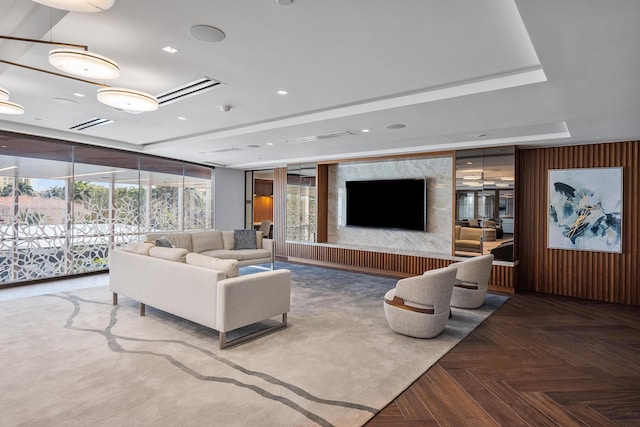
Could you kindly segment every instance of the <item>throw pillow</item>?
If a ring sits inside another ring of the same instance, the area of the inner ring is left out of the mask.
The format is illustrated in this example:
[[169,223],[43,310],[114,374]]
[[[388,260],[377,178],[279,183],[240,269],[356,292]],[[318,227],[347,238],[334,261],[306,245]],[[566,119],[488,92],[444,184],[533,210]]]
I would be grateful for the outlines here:
[[187,264],[195,265],[224,272],[227,278],[235,277],[239,276],[239,265],[237,260],[233,259],[220,259],[203,255],[196,253],[189,253],[186,257]]
[[247,229],[248,230],[234,230],[234,250],[243,249],[257,249],[256,231]]
[[172,248],[173,247],[170,241],[167,236],[163,236],[155,240],[155,246],[162,247]]
[[154,247],[154,243],[142,242],[130,242],[123,250],[125,251],[143,255],[149,255],[150,248]]
[[152,257],[157,258],[161,258],[166,260],[175,261],[183,263],[186,263],[186,255],[189,253],[187,249],[181,248],[173,248],[159,247],[157,246],[150,249],[149,254]]

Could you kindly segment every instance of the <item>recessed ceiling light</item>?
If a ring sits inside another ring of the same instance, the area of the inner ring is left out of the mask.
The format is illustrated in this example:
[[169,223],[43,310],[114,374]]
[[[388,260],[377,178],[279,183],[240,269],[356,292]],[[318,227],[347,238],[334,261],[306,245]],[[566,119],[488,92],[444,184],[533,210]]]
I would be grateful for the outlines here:
[[168,53],[172,53],[171,54],[178,52],[178,49],[171,46],[165,46],[162,50]]
[[277,94],[282,95],[287,95],[288,93],[288,91],[284,90],[279,90],[278,89]]
[[178,116],[178,120],[184,120],[182,121],[186,120],[186,117],[181,117],[183,116],[179,117]]
[[397,129],[401,129],[407,126],[404,124],[398,123],[394,123],[396,124],[390,124],[385,127],[388,129],[394,130]]
[[77,97],[84,97],[86,96],[82,93],[74,93],[73,95]]
[[274,143],[273,142],[269,142],[265,145],[272,146],[274,146]]
[[474,163],[470,161],[469,161],[465,163],[468,165],[472,165]]
[[362,129],[361,132],[366,133],[370,132],[370,130],[368,129]]

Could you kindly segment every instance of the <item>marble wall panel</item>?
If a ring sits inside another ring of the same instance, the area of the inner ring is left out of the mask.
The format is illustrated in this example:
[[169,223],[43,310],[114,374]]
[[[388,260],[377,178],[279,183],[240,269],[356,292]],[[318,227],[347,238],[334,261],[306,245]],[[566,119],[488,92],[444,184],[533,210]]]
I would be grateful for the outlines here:
[[[451,254],[452,242],[453,176],[453,159],[451,155],[425,158],[382,161],[366,163],[345,163],[334,165],[329,168],[328,227],[328,243],[360,248],[379,249],[389,252],[421,252]],[[350,227],[346,227],[346,182],[354,180],[397,179],[404,178],[427,178],[427,232]]]

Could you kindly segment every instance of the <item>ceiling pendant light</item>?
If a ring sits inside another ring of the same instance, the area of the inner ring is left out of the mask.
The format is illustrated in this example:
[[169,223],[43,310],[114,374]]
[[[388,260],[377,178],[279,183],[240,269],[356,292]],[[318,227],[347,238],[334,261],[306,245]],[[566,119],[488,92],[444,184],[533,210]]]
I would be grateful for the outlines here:
[[1,87],[0,88],[0,101],[7,101],[9,98],[9,91]]
[[91,13],[104,11],[110,9],[116,0],[32,0],[35,2],[40,4],[58,9],[77,12]]
[[0,101],[0,114],[13,114],[15,115],[24,113],[24,108],[20,105],[12,102],[6,101]]
[[120,74],[120,68],[115,62],[101,55],[82,50],[63,48],[58,49],[54,49],[49,52],[49,62],[55,67],[67,73],[82,77],[104,80],[117,78]]
[[117,109],[134,112],[146,112],[158,109],[159,104],[157,99],[153,96],[140,91],[130,89],[111,87],[106,87],[98,90],[97,95],[97,99],[104,104]]

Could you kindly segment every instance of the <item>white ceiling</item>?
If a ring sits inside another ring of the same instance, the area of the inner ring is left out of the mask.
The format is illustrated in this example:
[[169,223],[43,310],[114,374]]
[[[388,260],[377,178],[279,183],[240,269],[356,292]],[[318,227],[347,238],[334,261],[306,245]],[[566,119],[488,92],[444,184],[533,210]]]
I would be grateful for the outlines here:
[[[0,63],[0,86],[11,91],[11,100],[25,106],[24,116],[0,115],[0,129],[138,151],[161,156],[244,169],[261,169],[297,162],[502,145],[543,146],[640,139],[640,0],[405,0],[398,2],[375,0],[294,0],[290,6],[279,6],[275,0],[118,0],[110,10],[93,14],[69,13],[49,8],[28,0],[1,0],[0,5],[0,35],[88,45],[89,50],[117,61],[122,75],[108,85],[138,89],[155,95],[206,76],[225,83],[211,90],[148,113],[134,115],[105,106],[95,99],[96,85]],[[0,59],[53,71],[46,58],[51,46],[0,39]],[[200,23],[223,29],[227,39],[218,43],[205,43],[190,37],[189,28]],[[283,140],[347,131],[354,135],[293,144]],[[68,128],[97,116],[115,122],[77,132]],[[180,51],[170,55],[160,49],[169,44]],[[407,126],[392,131],[384,126],[398,122]],[[230,112],[221,112],[220,105],[231,105]],[[59,103],[56,98],[71,100],[78,104]],[[287,89],[289,95],[277,95],[279,89]]]

